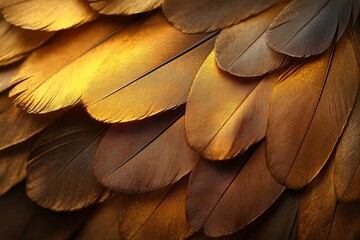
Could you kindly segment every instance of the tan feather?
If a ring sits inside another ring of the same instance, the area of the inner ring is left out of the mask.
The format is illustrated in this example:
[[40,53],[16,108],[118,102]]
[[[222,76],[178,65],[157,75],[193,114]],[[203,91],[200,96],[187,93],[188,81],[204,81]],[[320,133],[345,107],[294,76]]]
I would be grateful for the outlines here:
[[91,7],[95,9],[97,11],[102,14],[111,15],[120,15],[118,14],[126,15],[139,14],[137,13],[147,12],[159,7],[162,3],[162,0],[149,0],[145,1],[139,0],[89,0]]
[[356,200],[360,199],[360,191],[359,187],[360,183],[360,148],[359,150],[360,142],[360,93],[358,93],[353,110],[349,119],[346,127],[337,146],[335,154],[335,160],[334,177],[336,194],[339,201],[347,202]]
[[285,8],[276,18],[271,25],[268,31],[268,42],[273,49],[291,56],[298,57],[305,57],[323,52],[329,47],[333,40],[338,41],[345,30],[350,20],[352,14],[354,23],[357,18],[359,7],[358,0],[293,0]]
[[199,161],[191,175],[187,196],[186,209],[187,218],[190,225],[196,230],[204,231],[206,235],[213,236],[221,236],[233,233],[243,228],[248,224],[253,221],[269,208],[280,195],[285,188],[274,180],[268,171],[266,165],[264,141],[247,160],[249,154],[242,155],[237,159],[223,163],[216,163],[208,161]]
[[0,11],[8,22],[26,29],[38,30],[55,31],[80,25],[86,22],[93,20],[97,17],[97,13],[91,8],[85,0],[67,0],[65,5],[62,0],[0,0]]
[[29,197],[39,205],[57,211],[73,210],[82,208],[106,198],[108,194],[102,186],[98,182],[93,171],[93,164],[97,147],[108,126],[93,120],[80,109],[75,109],[65,114],[57,121],[47,128],[40,136],[31,153],[27,167],[27,193]]
[[209,32],[235,24],[243,20],[264,10],[280,0],[262,0],[258,1],[246,0],[228,0],[225,5],[223,1],[205,0],[183,0],[179,1],[175,0],[164,0],[163,9],[165,15],[168,19],[176,27],[187,33],[204,32]]
[[242,22],[236,25],[223,30],[217,38],[215,48],[217,63],[223,70],[235,75],[245,77],[250,77],[261,76],[265,74],[281,67],[289,62],[290,58],[283,54],[276,52],[269,47],[267,43],[267,39],[265,33],[274,17],[280,12],[285,5],[281,4],[275,6],[256,16]]
[[83,101],[92,117],[101,121],[114,123],[119,122],[125,122],[142,119],[173,108],[185,103],[193,80],[199,68],[213,47],[215,33],[209,34],[197,34],[189,35],[182,33],[174,28],[158,13],[150,18],[133,25],[125,30],[116,40],[119,47],[114,46],[112,52],[103,57],[101,64],[92,76],[88,76],[91,80],[84,92]]
[[336,144],[344,128],[355,100],[360,78],[360,70],[354,50],[354,46],[347,33],[335,47],[319,58],[310,60],[299,65],[294,65],[292,69],[281,78],[275,86],[270,106],[267,136],[267,159],[269,168],[273,176],[281,183],[291,188],[301,188],[310,182],[317,174],[325,164]]
[[12,25],[7,22],[0,16],[0,43],[1,41],[0,50],[0,66],[4,66],[13,63],[22,59],[26,57],[31,51],[40,46],[48,40],[54,33],[45,32],[37,31],[32,31],[19,28]]
[[14,83],[13,84],[12,79],[17,70],[20,65],[20,63],[16,63],[5,67],[1,67],[0,70],[0,93],[11,87]]
[[56,112],[39,116],[27,114],[15,107],[12,103],[12,99],[7,97],[8,92],[6,91],[0,94],[0,122],[1,126],[0,131],[0,150],[2,150],[9,147],[24,141],[28,139],[36,134],[40,132],[61,116],[62,112]]
[[23,63],[12,81],[21,83],[14,87],[10,93],[11,96],[17,96],[15,102],[29,112],[40,113],[44,113],[57,110],[64,107],[76,104],[79,100],[88,81],[89,75],[92,75],[96,69],[99,57],[91,55],[95,52],[100,55],[106,53],[98,51],[99,45],[105,45],[109,47],[109,43],[112,35],[117,34],[128,24],[129,20],[123,18],[112,21],[115,19],[106,18],[82,26],[78,28],[62,32],[58,34],[44,47],[32,53],[28,59]]
[[151,118],[133,123],[113,125],[107,132],[100,144],[97,153],[95,161],[95,173],[97,177],[105,187],[119,191],[128,192],[142,192],[155,191],[174,183],[191,171],[199,156],[188,146],[185,138],[184,121],[183,112],[183,108],[173,112],[168,112],[156,117]]
[[189,145],[207,159],[219,160],[232,158],[238,154],[242,153],[252,145],[260,140],[265,136],[269,101],[271,94],[273,84],[276,79],[275,75],[262,78],[251,79],[245,78],[239,78],[222,71],[217,66],[215,59],[215,54],[213,51],[206,60],[197,75],[188,98],[185,120],[186,134]]

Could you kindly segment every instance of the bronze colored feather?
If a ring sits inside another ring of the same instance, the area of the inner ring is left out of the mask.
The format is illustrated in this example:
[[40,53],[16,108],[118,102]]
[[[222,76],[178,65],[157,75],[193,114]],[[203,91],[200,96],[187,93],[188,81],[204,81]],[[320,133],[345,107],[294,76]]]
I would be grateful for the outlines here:
[[162,3],[162,0],[148,0],[144,1],[140,0],[88,0],[90,3],[91,7],[95,9],[97,11],[102,14],[111,15],[129,15],[136,14],[144,12],[147,12],[159,7]]
[[199,156],[186,144],[184,125],[183,109],[167,113],[141,121],[125,124],[114,125],[110,128],[101,142],[97,152],[95,163],[95,173],[97,177],[105,187],[119,191],[126,192],[139,192],[156,191],[170,184],[174,183],[191,171]]
[[8,66],[2,67],[0,69],[0,93],[6,90],[11,87],[14,83],[13,84],[12,79],[14,75],[18,69],[20,63],[16,63]]
[[352,201],[360,199],[360,187],[359,189],[360,181],[360,122],[360,92],[358,92],[354,107],[346,127],[336,148],[335,156],[335,160],[334,177],[336,194],[339,201],[346,202]]
[[276,199],[278,198],[285,188],[276,182],[270,174],[266,166],[265,153],[265,145],[263,141],[258,147],[248,160],[246,154],[239,157],[240,159],[223,163],[216,163],[208,161],[199,161],[191,175],[187,197],[186,208],[186,213],[189,224],[197,230],[203,230],[207,236],[220,236],[233,233],[244,227],[248,224],[253,221],[271,206]]
[[277,5],[262,13],[240,23],[236,25],[223,30],[217,38],[215,47],[216,55],[216,59],[219,67],[228,72],[235,75],[245,77],[253,77],[260,76],[279,68],[288,63],[290,58],[283,54],[276,52],[268,46],[265,33],[274,18],[284,6],[282,3],[281,5]]
[[4,194],[8,191],[14,186],[24,180],[26,176],[26,169],[27,159],[31,151],[33,146],[34,140],[29,140],[29,141],[22,143],[4,150],[0,151],[0,195]]
[[223,28],[237,23],[264,10],[280,0],[260,0],[256,1],[248,0],[228,0],[225,5],[224,2],[220,0],[164,0],[163,9],[165,15],[172,24],[176,27],[184,32],[190,33],[203,32],[209,32]]
[[239,78],[222,71],[217,65],[215,61],[215,54],[213,51],[208,57],[199,71],[194,82],[188,98],[185,120],[186,134],[189,145],[207,159],[219,160],[232,158],[238,154],[242,153],[252,145],[260,140],[265,136],[266,128],[268,107],[273,84],[277,76],[273,75],[262,78],[249,79],[247,78]]
[[325,164],[336,144],[344,128],[354,103],[360,79],[360,70],[353,44],[346,33],[338,44],[320,58],[309,60],[305,63],[293,66],[275,85],[270,106],[267,136],[267,160],[270,171],[277,181],[291,188],[301,188],[310,182],[318,173]]
[[0,16],[0,43],[1,41],[0,50],[0,66],[4,66],[13,63],[22,59],[26,57],[31,51],[40,46],[48,40],[54,33],[35,31],[26,30],[19,27],[15,27],[7,22]]
[[92,117],[101,121],[114,123],[119,122],[125,122],[142,119],[173,108],[185,103],[193,80],[199,68],[213,47],[215,34],[199,34],[187,35],[173,28],[159,13],[151,17],[131,26],[116,38],[117,46],[113,46],[113,51],[105,56],[98,69],[94,72],[94,76],[89,76],[91,80],[84,92],[83,101]]
[[[31,199],[41,206],[54,210],[59,211],[80,209],[98,201],[103,198],[105,190],[97,181],[93,171],[93,163],[97,147],[108,126],[90,119],[81,109],[75,109],[67,113],[43,132],[36,143],[30,156],[27,168],[27,193]],[[81,178],[78,177],[81,172]]]
[[118,34],[128,24],[130,19],[121,18],[114,21],[114,19],[106,18],[82,26],[78,28],[62,32],[58,34],[44,47],[32,53],[28,59],[21,65],[17,73],[13,78],[13,82],[17,82],[21,81],[10,93],[11,96],[17,96],[15,102],[27,111],[33,113],[44,113],[57,110],[64,107],[73,105],[79,102],[84,89],[88,82],[88,78],[95,72],[99,57],[92,56],[92,53],[105,54],[103,51],[98,52],[99,45],[103,45],[108,46],[114,34]]
[[65,5],[62,0],[0,0],[0,11],[8,22],[26,29],[38,30],[55,31],[80,25],[86,22],[93,20],[97,17],[97,13],[87,4],[86,0],[67,0]]
[[357,0],[293,0],[285,8],[275,19],[268,30],[268,42],[273,49],[288,55],[296,57],[305,57],[323,52],[329,47],[333,40],[338,41],[345,30],[352,14],[354,23],[357,18],[360,6]]
[[27,114],[19,109],[12,105],[12,99],[7,97],[8,92],[6,91],[0,94],[0,126],[1,124],[0,133],[0,150],[2,150],[9,147],[24,141],[28,139],[36,134],[40,132],[61,116],[62,112],[55,112],[50,114],[46,114],[41,116]]

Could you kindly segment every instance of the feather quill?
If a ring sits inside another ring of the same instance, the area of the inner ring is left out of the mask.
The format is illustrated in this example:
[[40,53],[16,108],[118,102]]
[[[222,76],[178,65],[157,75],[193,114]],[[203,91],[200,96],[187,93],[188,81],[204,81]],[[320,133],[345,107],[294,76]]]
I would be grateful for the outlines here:
[[270,171],[277,181],[291,188],[301,188],[310,182],[318,173],[325,164],[334,148],[345,126],[353,106],[356,97],[360,76],[360,70],[353,44],[346,33],[337,45],[319,58],[313,59],[299,65],[295,65],[275,85],[270,105],[266,143],[267,143],[267,163]]
[[195,79],[190,93],[188,99],[185,118],[186,135],[189,145],[207,159],[219,160],[232,158],[238,154],[242,153],[252,145],[264,138],[266,130],[267,116],[269,102],[273,84],[276,79],[275,75],[255,79],[239,78],[223,71],[217,67],[215,60],[215,54],[213,51],[208,57],[199,71]]

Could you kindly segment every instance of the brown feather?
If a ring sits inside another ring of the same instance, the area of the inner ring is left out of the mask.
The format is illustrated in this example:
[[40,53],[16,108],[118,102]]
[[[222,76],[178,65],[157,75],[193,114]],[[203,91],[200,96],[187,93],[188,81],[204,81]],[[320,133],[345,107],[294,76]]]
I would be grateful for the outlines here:
[[[20,67],[17,73],[13,78],[13,82],[21,82],[10,91],[11,96],[16,96],[16,104],[24,108],[29,112],[36,113],[45,113],[69,106],[74,105],[79,102],[84,89],[88,82],[89,75],[91,76],[96,69],[96,61],[99,57],[90,55],[95,52],[101,55],[103,51],[98,52],[98,47],[103,45],[108,46],[110,40],[113,35],[119,34],[123,28],[127,26],[132,19],[125,18],[103,18],[95,22],[86,24],[78,28],[61,32],[54,37],[47,45],[32,53],[29,57]],[[81,59],[85,59],[83,63]]]
[[103,194],[107,195],[104,189],[98,182],[93,171],[93,163],[98,145],[108,126],[90,119],[81,109],[75,109],[67,113],[43,132],[36,143],[30,156],[27,168],[27,192],[30,198],[39,205],[57,211],[81,209],[103,198]]
[[259,78],[253,79],[239,78],[222,71],[216,65],[214,52],[212,52],[202,66],[194,82],[188,98],[185,119],[186,134],[189,145],[207,159],[219,160],[232,158],[238,154],[242,153],[252,145],[260,140],[265,136],[266,128],[268,107],[273,84],[276,79],[276,75],[268,76],[263,79]]
[[161,14],[157,13],[148,19],[139,22],[129,27],[116,39],[119,47],[105,58],[100,68],[93,75],[84,93],[83,100],[88,112],[97,120],[114,123],[119,122],[125,122],[142,119],[173,108],[185,103],[193,80],[199,68],[214,46],[214,34],[197,34],[189,35],[182,33],[171,26]]
[[20,65],[19,63],[15,63],[5,67],[1,67],[0,70],[0,93],[6,90],[11,87],[14,83],[13,84],[12,79],[17,70]]
[[153,9],[158,8],[162,4],[162,0],[149,0],[145,1],[139,0],[88,0],[90,3],[91,7],[95,9],[97,11],[102,14],[111,15],[129,15],[136,14],[153,10]]
[[95,173],[97,177],[105,187],[119,191],[130,192],[141,192],[154,191],[170,184],[174,183],[191,171],[198,157],[198,156],[187,144],[185,137],[183,108],[176,111],[167,113],[141,121],[131,123],[114,125],[109,129],[102,141],[97,152],[95,163]]
[[281,78],[275,86],[270,106],[267,136],[267,160],[270,171],[277,181],[291,188],[301,188],[310,182],[317,174],[325,164],[336,144],[343,130],[353,106],[357,91],[360,77],[360,70],[352,44],[347,33],[335,47],[319,58],[313,59],[299,65],[294,65],[292,69]]
[[96,18],[97,14],[88,4],[85,0],[67,0],[65,5],[62,0],[0,0],[0,11],[8,22],[26,29],[38,30],[55,31],[81,25],[81,24],[92,20]]
[[359,186],[360,184],[360,143],[360,91],[357,96],[353,110],[349,119],[346,127],[337,146],[335,154],[335,160],[334,177],[336,194],[339,201],[346,202],[352,201],[360,199],[360,190]]
[[300,57],[305,57],[324,52],[330,45],[335,38],[337,42],[345,30],[352,14],[356,20],[359,10],[358,0],[293,0],[287,6],[276,18],[268,31],[268,41],[271,47],[277,51],[291,56]]
[[174,24],[174,26],[187,33],[203,32],[209,32],[229,26],[237,23],[244,19],[245,19],[262,11],[279,1],[280,0],[261,0],[257,1],[247,0],[227,0],[225,5],[223,1],[205,0],[164,0],[163,7],[164,13],[168,20]]
[[223,70],[235,75],[245,77],[250,77],[261,76],[265,74],[281,67],[289,62],[290,58],[283,54],[274,51],[268,46],[265,33],[271,22],[277,14],[285,6],[282,4],[273,7],[258,15],[229,28],[223,30],[217,38],[215,47],[217,63]]
[[15,27],[7,22],[0,16],[0,43],[1,41],[0,50],[0,66],[4,66],[13,63],[22,59],[26,57],[31,51],[40,46],[48,40],[54,33],[45,32],[39,31],[32,31],[23,29],[19,27]]
[[245,154],[237,159],[223,163],[216,163],[208,161],[199,161],[191,175],[187,197],[186,208],[187,217],[189,224],[197,230],[201,230],[210,236],[220,236],[233,233],[244,227],[248,224],[253,221],[272,205],[285,188],[274,180],[268,171],[265,158],[265,146],[263,141],[247,161]]

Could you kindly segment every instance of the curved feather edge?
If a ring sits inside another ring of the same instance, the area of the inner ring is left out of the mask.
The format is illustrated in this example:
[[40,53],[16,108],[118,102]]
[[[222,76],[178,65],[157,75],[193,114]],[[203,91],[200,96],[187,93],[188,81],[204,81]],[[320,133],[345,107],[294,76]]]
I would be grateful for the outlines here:
[[136,0],[88,0],[90,3],[91,7],[97,11],[102,14],[109,15],[128,15],[137,14],[150,11],[155,9],[161,6],[162,2],[162,0],[150,0],[146,1]]

